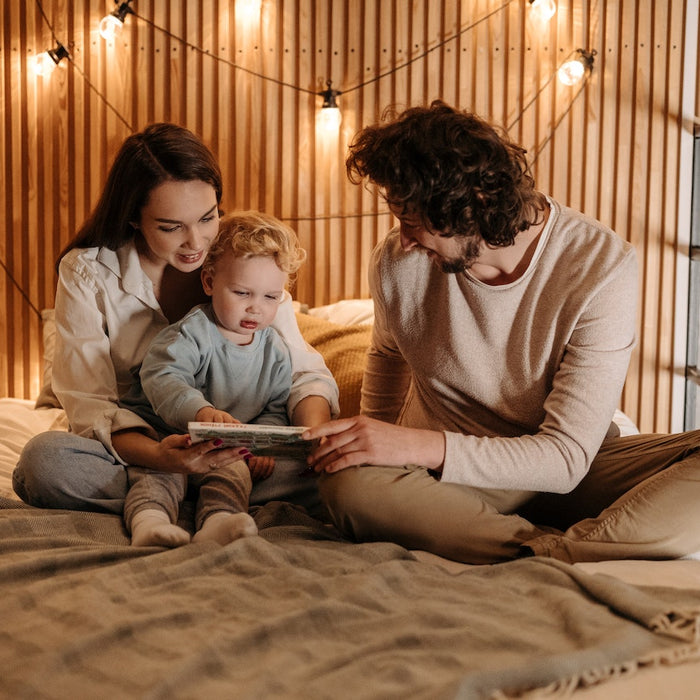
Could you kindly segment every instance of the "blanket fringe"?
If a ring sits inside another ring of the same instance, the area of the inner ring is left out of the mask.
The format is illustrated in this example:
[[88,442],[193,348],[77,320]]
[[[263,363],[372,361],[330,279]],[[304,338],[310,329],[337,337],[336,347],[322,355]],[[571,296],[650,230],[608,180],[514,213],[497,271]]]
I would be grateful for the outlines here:
[[660,614],[651,620],[650,626],[653,631],[685,641],[692,642],[696,642],[700,641],[700,610],[692,610],[690,611],[678,612],[667,614]]
[[[538,698],[564,698],[571,697],[577,690],[597,685],[610,680],[625,678],[644,668],[651,668],[663,666],[671,666],[683,663],[700,660],[700,644],[694,643],[678,647],[665,649],[641,657],[637,660],[588,670],[570,678],[562,679],[543,687],[511,692],[507,690],[498,690],[491,694],[490,700],[534,700]],[[687,619],[682,626],[688,625]]]

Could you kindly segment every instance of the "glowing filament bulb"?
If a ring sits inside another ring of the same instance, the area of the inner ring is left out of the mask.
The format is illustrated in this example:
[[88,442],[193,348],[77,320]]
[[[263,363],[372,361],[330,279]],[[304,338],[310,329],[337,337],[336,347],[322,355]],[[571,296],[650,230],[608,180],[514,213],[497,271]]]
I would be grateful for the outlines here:
[[546,22],[552,18],[556,12],[556,5],[554,0],[532,0],[530,2],[533,13],[537,15],[541,20]]
[[39,54],[34,58],[33,67],[36,74],[40,76],[47,76],[51,74],[54,69],[58,66],[63,58],[68,58],[70,55],[67,49],[58,42],[56,48],[48,50]]
[[338,107],[323,107],[318,114],[318,124],[321,129],[326,132],[331,133],[337,132],[340,126],[342,119],[341,113]]
[[33,60],[33,68],[36,75],[44,77],[50,75],[57,65],[51,58],[47,52],[43,52],[37,55]]
[[583,77],[585,73],[585,65],[580,59],[573,59],[564,63],[557,72],[558,78],[564,85],[572,86],[578,83]]
[[99,33],[106,41],[114,41],[119,34],[120,34],[124,24],[120,18],[113,14],[110,14],[102,18],[99,25]]
[[261,0],[237,0],[235,5],[237,17],[246,25],[251,25],[252,23],[260,20],[261,4]]

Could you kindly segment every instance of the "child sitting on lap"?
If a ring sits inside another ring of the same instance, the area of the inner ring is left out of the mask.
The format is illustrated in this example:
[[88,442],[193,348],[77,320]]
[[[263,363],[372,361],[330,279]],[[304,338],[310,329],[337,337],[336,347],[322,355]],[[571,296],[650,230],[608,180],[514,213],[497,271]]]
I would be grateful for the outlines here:
[[[288,425],[287,403],[293,376],[288,348],[271,325],[287,285],[306,257],[294,232],[277,219],[257,212],[240,212],[224,218],[201,271],[202,285],[211,302],[194,308],[184,318],[161,331],[150,346],[140,369],[142,392],[124,402],[143,417],[163,436],[177,432],[186,433],[189,421]],[[200,489],[195,514],[196,533],[191,541],[215,541],[223,544],[257,533],[257,528],[247,509],[253,480],[268,478],[274,468],[274,458],[262,457],[222,461],[213,449],[208,474],[189,475],[190,482]],[[190,542],[190,534],[176,524],[179,508],[187,490],[188,476],[129,466],[128,471],[130,488],[124,506],[124,517],[134,545],[179,546]]]

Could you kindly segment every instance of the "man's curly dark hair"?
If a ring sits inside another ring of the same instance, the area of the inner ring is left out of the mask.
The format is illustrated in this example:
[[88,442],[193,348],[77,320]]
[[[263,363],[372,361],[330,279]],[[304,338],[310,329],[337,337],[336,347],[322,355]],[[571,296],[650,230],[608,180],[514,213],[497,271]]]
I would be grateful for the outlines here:
[[544,196],[537,191],[523,149],[486,121],[466,111],[460,111],[436,99],[429,107],[414,107],[381,122],[361,130],[350,145],[346,165],[348,178],[357,185],[365,178],[381,188],[388,202],[401,210],[420,215],[428,229],[444,236],[469,236],[478,232],[486,243],[495,246],[512,245],[516,235],[538,221],[545,205]]

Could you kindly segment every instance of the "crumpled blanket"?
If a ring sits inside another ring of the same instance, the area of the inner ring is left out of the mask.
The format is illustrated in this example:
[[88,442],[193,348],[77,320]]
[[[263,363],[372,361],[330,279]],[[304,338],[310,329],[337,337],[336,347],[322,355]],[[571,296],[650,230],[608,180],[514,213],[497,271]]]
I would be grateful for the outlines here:
[[456,573],[416,558],[411,552],[391,543],[356,544],[343,540],[334,529],[289,504],[273,503],[253,510],[261,534],[226,545],[192,544],[171,550],[154,547],[132,548],[119,516],[35,509],[0,498],[0,696],[16,698],[297,698],[489,698],[522,697],[537,693],[560,696],[647,665],[679,662],[700,656],[700,592],[677,589],[638,587],[546,558],[530,558],[497,565],[467,567]]

